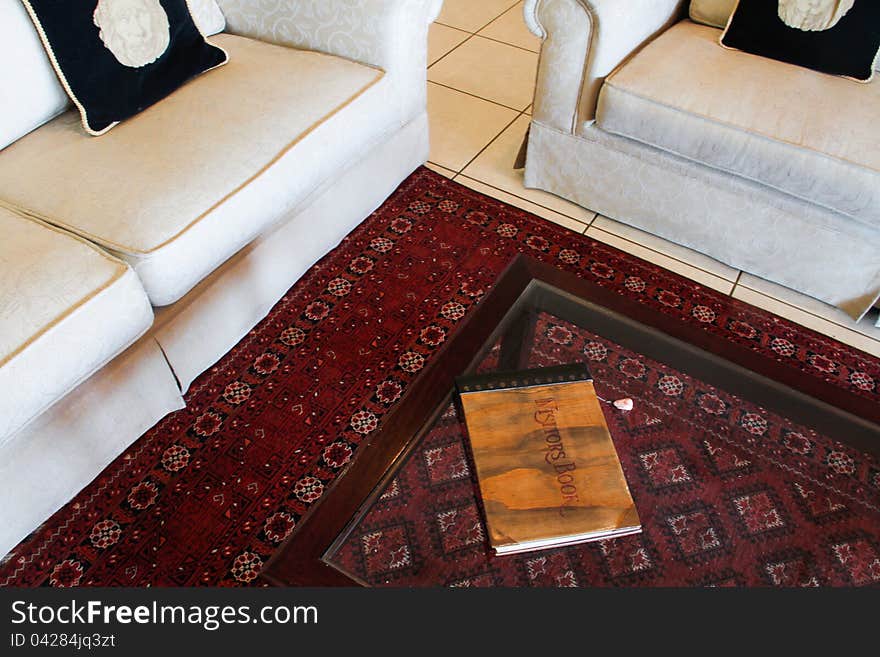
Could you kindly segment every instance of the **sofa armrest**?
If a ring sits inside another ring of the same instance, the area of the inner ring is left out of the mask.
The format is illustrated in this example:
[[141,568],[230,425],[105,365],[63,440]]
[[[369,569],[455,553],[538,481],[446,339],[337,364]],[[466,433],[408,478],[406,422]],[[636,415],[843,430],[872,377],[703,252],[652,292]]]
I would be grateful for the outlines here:
[[381,91],[397,116],[401,126],[427,110],[427,84],[426,80],[428,27],[439,14],[443,0],[217,0],[226,17],[227,32],[281,45],[331,54],[382,69],[387,74]]
[[607,75],[654,37],[682,17],[685,0],[526,0],[524,8],[525,20],[531,31],[543,39],[533,114],[535,120],[565,132],[576,132],[580,123],[594,120],[599,91]]
[[226,17],[227,32],[287,46],[324,52],[377,67],[390,74],[420,66],[427,57],[427,27],[439,14],[444,0],[217,0]]

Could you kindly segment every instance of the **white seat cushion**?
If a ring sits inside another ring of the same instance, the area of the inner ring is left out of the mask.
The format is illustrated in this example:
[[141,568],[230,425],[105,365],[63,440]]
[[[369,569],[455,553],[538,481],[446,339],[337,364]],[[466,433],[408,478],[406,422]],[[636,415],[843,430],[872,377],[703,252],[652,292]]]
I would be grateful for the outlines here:
[[329,55],[286,48],[223,33],[211,40],[229,52],[231,62],[190,82],[169,97],[99,138],[85,138],[73,111],[61,116],[0,152],[0,198],[22,212],[66,228],[112,250],[133,265],[154,305],[167,305],[179,299],[200,280],[353,161],[400,123],[380,70]]
[[0,207],[0,374],[0,445],[20,428],[131,344],[152,325],[152,309],[137,276],[128,266],[85,241],[52,227],[21,217]]
[[880,226],[880,83],[863,84],[737,51],[728,50],[718,45],[718,30],[685,20],[663,33],[607,79],[600,95],[596,122],[600,128],[771,187],[873,226]]

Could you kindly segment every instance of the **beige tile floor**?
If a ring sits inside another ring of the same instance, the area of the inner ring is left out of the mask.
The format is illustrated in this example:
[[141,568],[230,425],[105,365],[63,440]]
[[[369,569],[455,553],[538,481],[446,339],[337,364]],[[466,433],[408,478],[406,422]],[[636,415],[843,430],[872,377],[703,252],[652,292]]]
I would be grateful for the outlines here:
[[458,182],[543,217],[578,233],[583,233],[749,303],[770,311],[880,357],[880,329],[873,326],[876,315],[857,324],[837,309],[787,289],[739,271],[703,255],[599,215],[546,192],[524,188],[521,172],[511,168],[529,123],[540,41],[527,30],[522,15],[523,0],[445,0],[443,11],[430,31],[428,81],[428,98],[432,143],[429,167]]

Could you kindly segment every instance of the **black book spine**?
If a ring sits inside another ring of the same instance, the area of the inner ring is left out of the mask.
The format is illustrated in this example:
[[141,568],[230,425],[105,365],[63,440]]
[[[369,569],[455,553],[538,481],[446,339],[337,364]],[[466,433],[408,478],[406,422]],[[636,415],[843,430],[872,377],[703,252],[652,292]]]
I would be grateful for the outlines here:
[[582,363],[515,371],[497,372],[463,376],[456,378],[456,388],[460,394],[493,390],[511,389],[592,380],[590,372],[586,364]]

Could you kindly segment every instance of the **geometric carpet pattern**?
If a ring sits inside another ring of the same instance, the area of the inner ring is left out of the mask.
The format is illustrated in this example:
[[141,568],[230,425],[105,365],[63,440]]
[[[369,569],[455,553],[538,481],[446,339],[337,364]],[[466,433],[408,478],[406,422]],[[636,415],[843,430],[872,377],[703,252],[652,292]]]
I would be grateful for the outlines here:
[[633,398],[636,407],[630,412],[619,411],[608,402],[602,405],[643,526],[643,533],[560,549],[507,556],[490,556],[478,489],[462,423],[454,405],[435,423],[331,560],[369,585],[418,586],[685,586],[859,586],[880,584],[880,493],[862,483],[856,472],[876,472],[876,462],[773,413],[556,318],[540,317],[530,367],[581,361],[589,363],[600,399]]
[[[622,252],[473,191],[421,167],[335,249],[304,275],[259,325],[189,389],[186,408],[168,416],[139,439],[70,502],[9,554],[0,567],[0,585],[29,586],[115,585],[130,586],[261,585],[260,568],[349,461],[460,322],[490,288],[513,256],[520,252],[575,273],[655,310],[758,352],[805,377],[817,377],[862,396],[867,404],[880,404],[880,360]],[[679,501],[673,485],[666,515],[656,515],[666,534],[648,532],[620,543],[620,551],[603,560],[610,572],[624,573],[643,539],[646,558],[659,565],[664,547],[680,551],[684,563],[694,563],[717,541],[719,550],[731,550],[733,521],[743,536],[754,533],[756,550],[770,534],[801,530],[812,507],[819,527],[823,511],[841,505],[862,519],[825,534],[814,552],[780,551],[778,561],[821,583],[873,583],[877,574],[877,502],[880,474],[875,460],[839,445],[833,446],[798,431],[815,445],[809,478],[783,483],[746,485],[702,492],[703,507]],[[752,409],[757,418],[718,432],[741,445],[704,435],[720,456],[714,467],[701,438],[686,449],[635,411],[625,419],[640,442],[628,458],[628,476],[639,474],[643,456],[658,469],[640,474],[646,487],[659,486],[679,462],[697,487],[712,467],[724,469],[739,458],[762,470],[787,467],[786,446],[775,433],[749,433],[749,428],[789,426]],[[755,583],[755,564],[741,568],[735,558],[719,576],[733,582]],[[740,417],[745,408],[731,400],[727,415],[718,414],[717,423]],[[668,582],[692,584],[691,570],[683,567]],[[746,447],[777,453],[777,464],[758,457]],[[591,583],[586,569],[572,568],[580,583]],[[725,397],[715,392],[720,403],[705,395],[703,404],[718,409]],[[827,549],[840,549],[837,567]],[[602,343],[613,361],[614,345]],[[803,495],[792,487],[796,481],[805,486]],[[628,397],[641,394],[627,385]],[[647,416],[662,417],[661,408]]]

